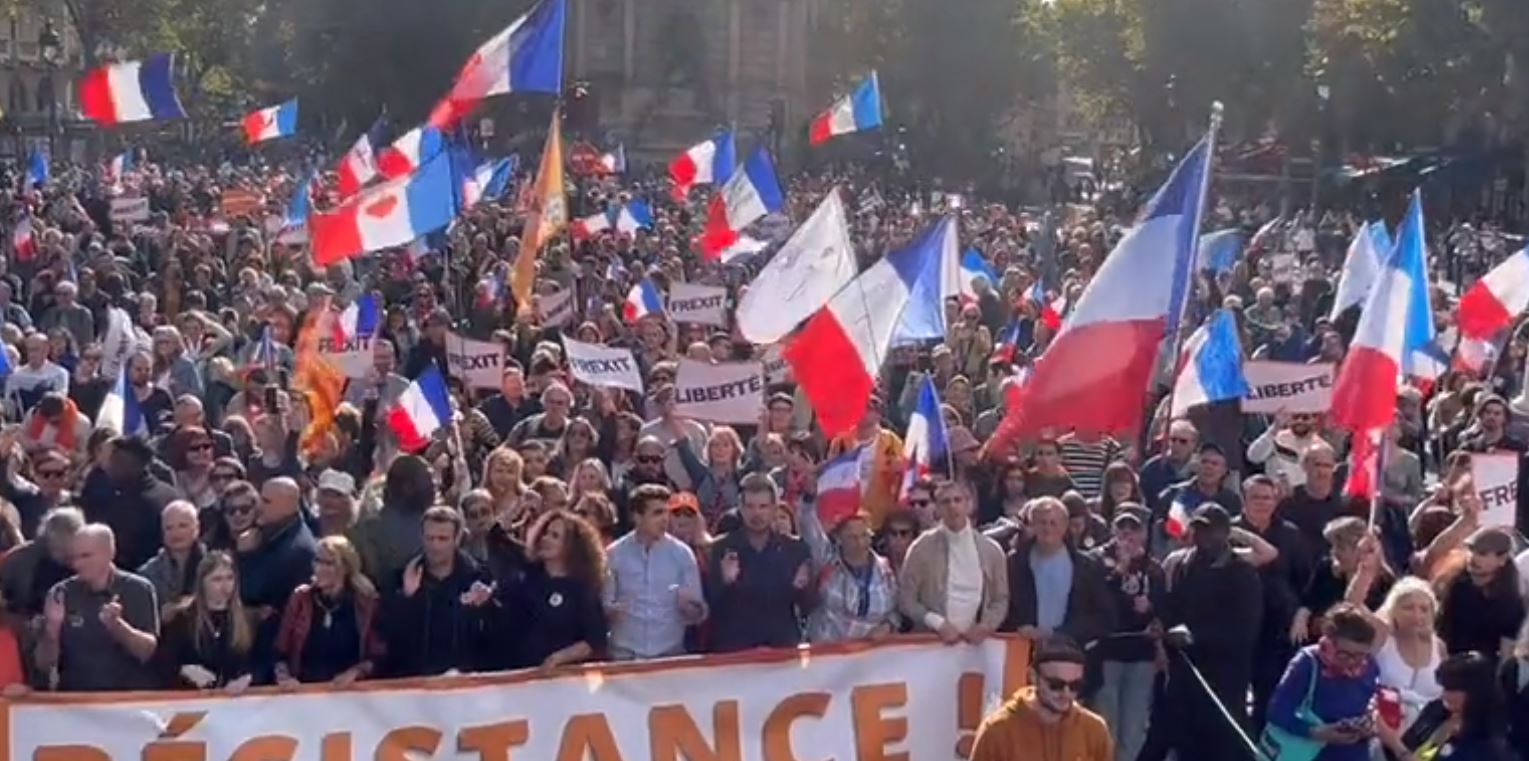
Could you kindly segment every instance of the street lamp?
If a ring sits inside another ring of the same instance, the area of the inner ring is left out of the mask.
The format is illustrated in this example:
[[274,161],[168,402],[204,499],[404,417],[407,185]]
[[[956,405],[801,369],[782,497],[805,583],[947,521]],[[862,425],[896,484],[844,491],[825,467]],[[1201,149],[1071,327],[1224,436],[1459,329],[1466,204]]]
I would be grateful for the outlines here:
[[48,137],[50,158],[57,160],[56,137],[60,127],[58,117],[58,100],[54,76],[61,62],[63,52],[61,39],[51,19],[47,19],[39,36],[38,45],[45,67],[42,83],[48,95]]

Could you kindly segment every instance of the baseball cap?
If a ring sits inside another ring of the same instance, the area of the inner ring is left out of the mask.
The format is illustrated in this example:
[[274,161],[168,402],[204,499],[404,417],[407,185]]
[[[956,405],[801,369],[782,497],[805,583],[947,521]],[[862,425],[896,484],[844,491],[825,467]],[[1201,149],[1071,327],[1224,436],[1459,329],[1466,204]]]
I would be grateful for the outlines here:
[[1230,515],[1223,507],[1215,503],[1205,503],[1194,510],[1190,523],[1192,525],[1205,525],[1211,528],[1222,529],[1230,529],[1231,522]]
[[326,469],[319,477],[317,488],[319,492],[326,491],[336,492],[349,496],[355,495],[355,480],[350,474],[334,469]]
[[1150,512],[1143,507],[1132,503],[1125,503],[1117,506],[1111,524],[1118,527],[1133,528],[1145,528],[1150,521]]
[[668,504],[668,509],[671,513],[680,512],[687,509],[696,512],[698,515],[700,511],[699,502],[696,496],[689,492],[680,491],[673,494],[670,498]]
[[1487,554],[1511,554],[1513,547],[1513,539],[1504,529],[1497,527],[1486,527],[1477,531],[1467,540],[1466,545],[1471,551]]

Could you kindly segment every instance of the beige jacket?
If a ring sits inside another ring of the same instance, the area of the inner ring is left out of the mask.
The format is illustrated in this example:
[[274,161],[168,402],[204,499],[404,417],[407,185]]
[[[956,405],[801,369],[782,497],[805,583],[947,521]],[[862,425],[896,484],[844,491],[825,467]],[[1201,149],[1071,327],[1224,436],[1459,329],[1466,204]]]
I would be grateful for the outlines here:
[[[929,612],[945,615],[947,577],[949,561],[949,546],[945,531],[939,525],[922,533],[911,545],[899,573],[898,611],[913,622],[915,631],[929,631],[924,619]],[[983,597],[977,623],[995,630],[1003,623],[1008,612],[1009,594],[1005,555],[1001,545],[977,531],[975,538],[983,577]]]

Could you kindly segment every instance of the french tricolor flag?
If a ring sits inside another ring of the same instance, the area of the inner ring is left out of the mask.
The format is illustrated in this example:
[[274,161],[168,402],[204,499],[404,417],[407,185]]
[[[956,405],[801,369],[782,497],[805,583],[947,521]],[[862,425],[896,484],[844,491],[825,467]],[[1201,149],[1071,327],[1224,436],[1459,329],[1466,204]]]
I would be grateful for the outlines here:
[[503,197],[512,182],[517,160],[514,156],[486,162],[478,166],[464,183],[463,188],[464,204],[468,209],[484,201],[493,201]]
[[506,93],[539,93],[558,94],[562,92],[566,11],[566,0],[544,0],[482,45],[465,64],[448,95],[436,106],[429,119],[430,125],[443,130],[452,128],[485,98]]
[[440,154],[447,148],[444,134],[438,129],[427,125],[414,128],[398,138],[377,157],[377,168],[379,175],[388,181],[408,176]]
[[38,253],[39,249],[31,216],[20,218],[13,231],[12,240],[14,261],[20,263],[29,262],[35,259]]
[[462,176],[453,168],[459,164],[453,151],[445,151],[429,161],[412,175],[382,183],[366,190],[330,211],[311,215],[309,219],[310,239],[315,263],[322,267],[337,263],[366,252],[406,245],[429,233],[446,227],[460,212],[459,193]]
[[387,414],[387,423],[398,439],[401,450],[417,453],[427,447],[434,433],[451,422],[453,414],[451,402],[446,383],[438,368],[431,364],[402,394]]
[[361,135],[343,157],[338,168],[338,192],[341,199],[349,198],[357,193],[368,183],[379,175],[377,151],[381,142],[382,121],[380,117],[370,129]]
[[650,278],[646,278],[631,289],[625,302],[623,312],[625,320],[629,323],[635,323],[643,317],[652,314],[661,314],[664,310],[663,297],[656,286]]
[[344,344],[356,339],[371,337],[375,334],[381,322],[381,312],[375,294],[367,293],[346,307],[334,321],[334,337],[337,344]]
[[882,102],[877,74],[873,71],[868,78],[861,82],[852,93],[841,98],[828,109],[813,120],[810,131],[810,141],[813,146],[824,144],[835,136],[878,128],[882,125]]
[[1009,411],[1001,430],[1009,437],[1034,437],[1048,430],[1111,433],[1140,430],[1146,390],[1156,368],[1161,342],[1172,330],[1187,295],[1197,250],[1199,210],[1209,173],[1211,141],[1207,138],[1190,151],[1146,206],[1137,225],[1128,232],[1100,268],[1041,357],[1036,360],[1021,407]]
[[943,218],[905,248],[890,253],[851,281],[811,318],[783,353],[818,416],[824,435],[831,437],[851,431],[864,416],[884,360],[892,347],[929,339],[939,339],[946,335],[945,302],[958,294],[960,252],[954,218]]
[[963,303],[975,302],[978,297],[974,282],[980,280],[985,281],[990,290],[995,290],[998,285],[999,279],[997,274],[983,257],[980,252],[975,249],[968,249],[963,256],[961,262],[960,292]]
[[570,225],[570,234],[574,240],[579,241],[586,240],[604,231],[612,228],[611,215],[607,210],[581,218],[574,219]]
[[1171,416],[1182,417],[1191,407],[1242,398],[1248,394],[1249,388],[1243,369],[1243,359],[1236,320],[1228,310],[1218,310],[1207,323],[1199,328],[1184,345],[1184,355],[1172,393]]
[[1426,236],[1422,213],[1420,192],[1415,191],[1408,212],[1399,229],[1395,249],[1385,261],[1363,306],[1353,339],[1335,380],[1330,414],[1335,423],[1358,434],[1386,427],[1393,422],[1400,379],[1413,357],[1427,350],[1433,340],[1431,316],[1414,307],[1415,301],[1425,303],[1428,284],[1425,256]]
[[1063,314],[1066,308],[1066,296],[1060,295],[1055,299],[1049,299],[1043,280],[1037,279],[1027,294],[1027,298],[1034,304],[1038,321],[1046,326],[1054,335],[1061,329],[1063,322]]
[[107,162],[104,180],[112,194],[121,194],[123,190],[123,179],[127,172],[132,171],[134,163],[132,151],[126,151],[115,156]]
[[831,532],[842,521],[860,511],[865,486],[861,479],[861,474],[866,471],[866,447],[860,447],[824,464],[817,478],[817,493],[814,506],[824,529]]
[[130,437],[147,435],[149,431],[146,420],[133,387],[129,380],[129,363],[125,363],[115,383],[105,396],[97,416],[96,427],[109,429]]
[[257,110],[245,116],[242,123],[247,143],[251,145],[273,139],[290,137],[296,134],[298,119],[298,100],[294,98],[281,104]]
[[926,478],[932,473],[935,463],[947,456],[948,442],[940,400],[932,378],[926,375],[921,386],[917,403],[909,420],[903,453],[906,467],[899,498],[904,499],[912,487],[919,479]]
[[617,233],[632,236],[639,230],[651,229],[653,225],[653,220],[650,208],[645,201],[634,199],[620,208],[615,215],[614,226]]
[[784,206],[784,199],[768,152],[761,146],[740,167],[711,201],[705,228],[700,238],[701,251],[709,260],[725,260],[731,248],[743,241],[742,232],[747,226],[768,214],[780,211]]
[[174,83],[174,54],[162,54],[140,61],[107,64],[91,71],[82,78],[78,86],[81,116],[106,126],[132,122],[186,118],[186,114],[178,98]]
[[710,139],[691,147],[669,164],[669,174],[674,183],[674,196],[682,202],[694,186],[726,182],[734,173],[736,165],[736,146],[731,132],[723,132]]
[[602,171],[607,174],[624,174],[627,169],[627,162],[624,144],[618,144],[615,150],[604,154],[600,157],[599,166]]
[[1483,276],[1462,296],[1458,306],[1457,325],[1463,339],[1491,339],[1512,325],[1513,321],[1529,307],[1529,247],[1512,255]]

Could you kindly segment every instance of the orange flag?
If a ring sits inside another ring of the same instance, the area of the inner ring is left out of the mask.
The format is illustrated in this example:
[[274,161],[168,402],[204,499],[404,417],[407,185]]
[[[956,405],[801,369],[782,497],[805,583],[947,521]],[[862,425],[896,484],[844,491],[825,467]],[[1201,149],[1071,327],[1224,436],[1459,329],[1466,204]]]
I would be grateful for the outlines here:
[[299,335],[296,350],[296,370],[293,380],[293,389],[306,397],[310,412],[309,423],[300,436],[300,449],[311,456],[321,449],[325,438],[334,427],[336,410],[340,403],[347,379],[343,372],[319,351],[321,338],[332,329],[335,313],[327,312],[311,314]]
[[512,291],[521,310],[529,310],[535,277],[535,263],[541,249],[568,224],[568,215],[564,180],[562,143],[560,133],[560,114],[555,108],[533,191],[528,217],[512,279]]

